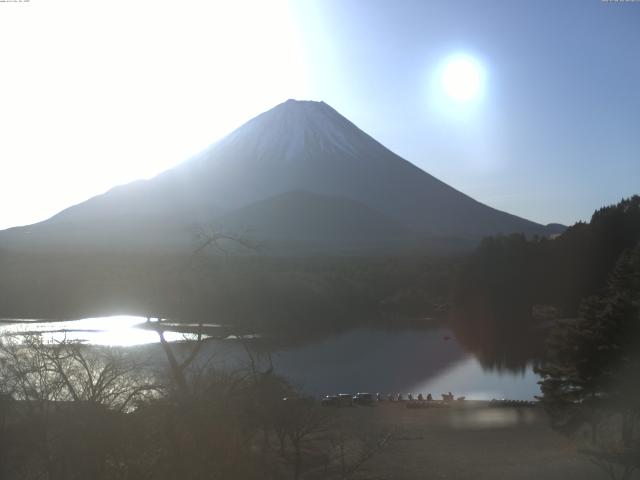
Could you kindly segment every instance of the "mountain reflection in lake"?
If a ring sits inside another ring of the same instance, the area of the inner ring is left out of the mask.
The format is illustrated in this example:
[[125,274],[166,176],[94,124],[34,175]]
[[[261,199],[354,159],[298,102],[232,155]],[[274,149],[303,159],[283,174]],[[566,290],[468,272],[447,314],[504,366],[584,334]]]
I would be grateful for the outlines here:
[[[292,345],[279,345],[273,348],[271,357],[276,372],[287,377],[295,384],[314,395],[344,392],[367,391],[372,392],[431,393],[436,397],[451,390],[455,395],[476,399],[502,398],[529,399],[538,394],[537,378],[530,367],[519,374],[485,370],[476,359],[465,351],[448,329],[439,327],[426,329],[411,328],[394,330],[369,328],[360,328]],[[40,333],[52,341],[62,339],[84,341],[91,344],[130,347],[159,342],[157,333],[142,326],[146,318],[131,316],[115,316],[59,322],[4,320],[0,328],[0,334],[13,334]],[[211,341],[203,355],[215,354],[213,365],[223,368],[235,368],[248,364],[248,356],[242,344],[234,339],[216,340]],[[170,341],[189,340],[193,335],[167,330],[164,337]],[[160,362],[163,358],[159,351],[154,356]],[[266,359],[263,354],[258,360],[265,363]]]
[[536,376],[530,367],[520,374],[485,370],[474,357],[466,353],[447,328],[390,330],[359,328],[301,346],[284,349],[274,353],[272,357],[275,370],[291,379],[310,393],[319,394],[362,391],[387,393],[392,392],[423,394],[431,393],[438,399],[441,393],[453,392],[457,396],[478,399],[502,398],[531,399],[539,393]]

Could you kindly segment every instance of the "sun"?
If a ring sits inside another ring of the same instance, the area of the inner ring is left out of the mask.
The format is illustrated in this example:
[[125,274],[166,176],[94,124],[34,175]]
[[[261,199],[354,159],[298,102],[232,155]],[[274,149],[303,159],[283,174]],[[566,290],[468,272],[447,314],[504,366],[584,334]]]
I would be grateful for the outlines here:
[[449,58],[444,62],[441,72],[440,79],[441,85],[447,97],[457,102],[468,102],[480,99],[484,91],[485,74],[484,69],[480,63],[472,57],[461,55],[457,55]]

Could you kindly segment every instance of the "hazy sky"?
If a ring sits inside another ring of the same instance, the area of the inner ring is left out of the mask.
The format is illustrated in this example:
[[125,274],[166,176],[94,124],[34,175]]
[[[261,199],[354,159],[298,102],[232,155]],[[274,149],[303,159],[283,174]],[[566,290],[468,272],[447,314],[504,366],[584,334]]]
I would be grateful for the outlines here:
[[[600,0],[458,1],[323,0],[217,1],[76,1],[32,0],[27,3],[0,3],[0,228],[36,222],[118,184],[149,177],[180,162],[255,115],[289,98],[324,100],[386,146],[456,188],[491,206],[543,223],[557,221],[569,224],[589,217],[594,209],[640,191],[640,2],[604,2]],[[461,54],[474,59],[484,71],[484,95],[471,102],[447,102],[438,83],[445,59]]]

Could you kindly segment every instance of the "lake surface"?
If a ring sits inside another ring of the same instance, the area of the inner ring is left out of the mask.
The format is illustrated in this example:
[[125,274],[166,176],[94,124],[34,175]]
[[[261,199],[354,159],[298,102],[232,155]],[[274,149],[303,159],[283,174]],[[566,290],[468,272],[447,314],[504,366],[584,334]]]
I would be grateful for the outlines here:
[[[23,319],[0,319],[0,335],[13,334],[24,334],[33,333],[42,334],[45,339],[60,341],[65,339],[73,341],[82,341],[94,345],[127,347],[155,343],[159,342],[157,333],[140,327],[147,319],[143,317],[121,315],[117,316],[89,318],[65,321],[47,321]],[[164,337],[170,341],[179,341],[194,337],[176,332],[167,332]]]
[[[409,328],[397,330],[363,328],[287,346],[280,346],[271,351],[271,359],[276,372],[288,377],[293,383],[313,395],[362,391],[388,393],[431,393],[436,398],[450,391],[457,396],[465,396],[470,399],[510,398],[515,399],[530,399],[539,394],[538,379],[530,367],[520,373],[485,370],[475,358],[464,350],[449,330],[442,327],[426,329]],[[22,335],[30,332],[42,334],[46,339],[85,341],[90,344],[129,347],[147,345],[158,362],[163,362],[162,352],[152,344],[158,344],[158,333],[142,327],[147,318],[131,316],[113,316],[58,322],[4,319],[0,325],[0,334]],[[236,339],[211,340],[202,355],[214,355],[213,365],[223,368],[237,368],[248,363],[248,357],[244,348]],[[170,341],[190,340],[194,335],[168,331],[164,335]],[[264,353],[258,360],[265,365],[269,359]]]

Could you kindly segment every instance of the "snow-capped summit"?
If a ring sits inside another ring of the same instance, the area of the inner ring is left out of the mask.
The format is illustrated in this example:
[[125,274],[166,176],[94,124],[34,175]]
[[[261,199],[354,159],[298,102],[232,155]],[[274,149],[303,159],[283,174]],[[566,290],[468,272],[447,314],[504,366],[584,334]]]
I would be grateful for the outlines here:
[[358,155],[354,144],[354,139],[348,136],[361,132],[333,109],[323,102],[307,101],[299,101],[290,99],[285,102],[251,120],[222,140],[221,145],[233,145],[244,144],[244,146],[253,148],[260,158],[260,152],[276,149],[282,153],[282,161],[298,161],[305,158],[305,151],[312,149],[318,149],[332,153],[340,153],[346,155]]

